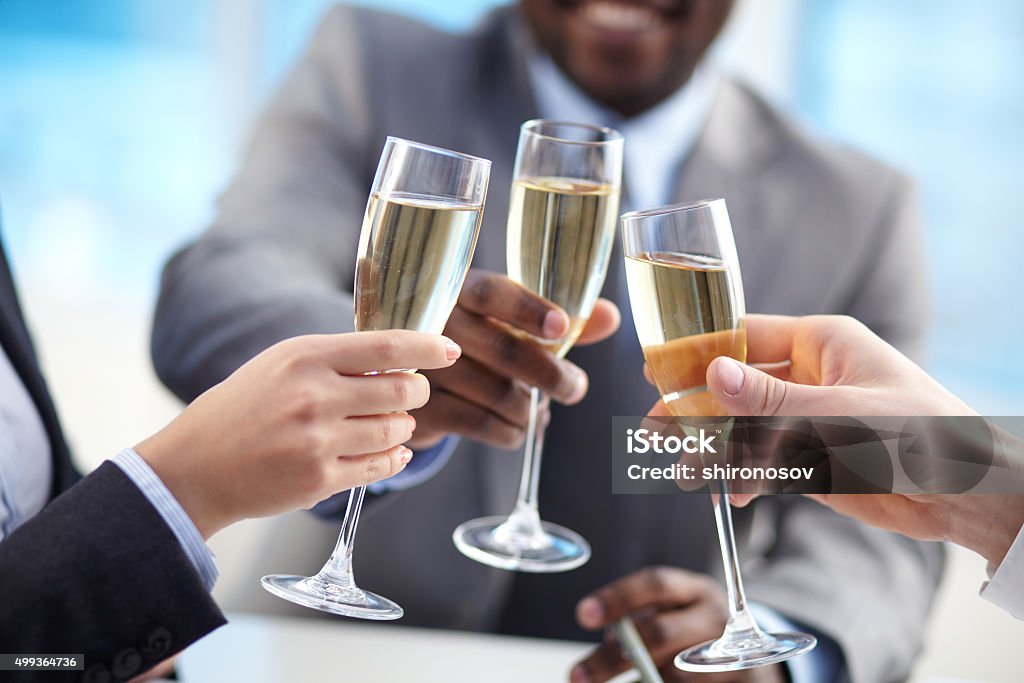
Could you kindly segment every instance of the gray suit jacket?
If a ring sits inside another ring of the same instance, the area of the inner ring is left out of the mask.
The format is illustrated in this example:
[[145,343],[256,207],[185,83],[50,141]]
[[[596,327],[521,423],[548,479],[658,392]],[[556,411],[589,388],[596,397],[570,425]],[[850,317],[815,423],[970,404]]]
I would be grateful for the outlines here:
[[[297,334],[351,330],[355,251],[367,193],[385,135],[395,135],[484,156],[495,163],[474,267],[505,272],[505,217],[519,123],[536,115],[510,10],[496,11],[473,34],[449,35],[404,18],[367,10],[336,8],[326,17],[306,54],[262,115],[238,174],[221,199],[216,222],[200,240],[174,257],[165,270],[153,337],[154,360],[161,379],[183,399],[191,399],[272,343]],[[511,510],[521,458],[464,439],[449,464],[430,482],[377,502],[360,529],[357,562],[363,582],[407,607],[406,623],[583,638],[573,622],[573,605],[586,592],[648,564],[670,564],[720,574],[711,505],[705,496],[612,496],[607,454],[611,415],[643,414],[657,397],[640,375],[642,359],[628,310],[619,251],[603,291],[624,310],[624,326],[611,341],[574,351],[571,357],[591,373],[592,391],[580,406],[554,409],[541,484],[541,507],[544,517],[578,530],[593,543],[591,563],[576,572],[551,576],[516,575],[482,567],[456,553],[449,535],[458,522]],[[925,292],[920,234],[910,183],[901,175],[855,152],[809,138],[744,86],[727,81],[693,153],[680,163],[677,199],[724,196],[733,220],[750,311],[795,314],[844,313],[856,316],[902,349],[917,352],[923,327]],[[846,655],[850,676],[859,682],[900,680],[909,672],[941,568],[941,549],[864,527],[803,499],[779,496],[737,513],[750,596],[837,640]]]

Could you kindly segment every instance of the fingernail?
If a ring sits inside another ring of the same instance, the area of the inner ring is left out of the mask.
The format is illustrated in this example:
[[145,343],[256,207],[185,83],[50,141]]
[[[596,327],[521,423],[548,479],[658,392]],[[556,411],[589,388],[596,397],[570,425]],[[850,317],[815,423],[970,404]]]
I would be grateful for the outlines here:
[[542,330],[545,338],[552,339],[556,339],[565,335],[568,331],[568,320],[566,315],[562,312],[558,310],[550,310],[545,316],[543,323]]
[[461,347],[451,340],[446,338],[444,343],[447,360],[456,360],[461,356],[462,352]]
[[580,602],[578,609],[579,618],[581,623],[584,627],[595,628],[600,627],[603,622],[604,616],[604,611],[599,601],[596,598],[588,597]]
[[417,423],[415,418],[411,415],[407,415],[407,417],[410,422],[410,429],[414,431],[415,431]]
[[403,446],[400,450],[400,461],[404,464],[408,464],[411,460],[413,456],[413,452],[408,448]]
[[745,379],[745,375],[743,370],[739,363],[732,359],[727,357],[723,357],[718,360],[716,369],[719,380],[725,393],[731,396],[735,396],[739,394],[743,387]]
[[570,679],[571,683],[590,683],[590,677],[583,665],[576,665],[572,670],[570,674]]

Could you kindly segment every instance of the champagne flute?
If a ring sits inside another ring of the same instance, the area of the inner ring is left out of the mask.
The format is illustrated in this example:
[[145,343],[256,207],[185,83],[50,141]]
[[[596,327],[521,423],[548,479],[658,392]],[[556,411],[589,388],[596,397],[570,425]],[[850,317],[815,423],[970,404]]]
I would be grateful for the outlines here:
[[[611,128],[533,119],[521,127],[514,172],[507,235],[507,260],[509,277],[564,309],[570,318],[569,331],[558,341],[534,339],[560,358],[566,355],[585,327],[604,282],[613,241],[620,194],[623,137]],[[545,405],[539,388],[531,388],[531,404],[520,487],[514,510],[507,518],[500,516],[475,519],[458,526],[452,537],[461,553],[477,561],[497,568],[539,573],[565,571],[581,566],[590,558],[590,546],[577,532],[540,520],[537,498],[544,428],[541,422]]]
[[[747,350],[743,291],[737,255],[725,201],[717,199],[624,214],[622,218],[623,242],[628,287],[637,332],[650,373],[671,415],[680,417],[725,415],[707,389],[705,375],[713,358],[726,355],[745,362]],[[720,480],[713,484],[712,493],[729,605],[729,618],[722,637],[679,652],[674,663],[680,669],[696,672],[732,671],[777,663],[812,650],[817,639],[805,633],[766,633],[759,627],[747,605],[737,555],[726,481]]]
[[[477,240],[490,171],[490,161],[388,136],[373,183],[360,234],[354,289],[356,331],[405,329],[441,334],[467,275]],[[365,485],[351,491],[339,538],[331,557],[316,576],[268,575],[260,583],[271,593],[301,605],[340,615],[375,620],[399,619],[404,613],[401,607],[389,599],[357,587],[352,565],[354,539],[366,490]]]

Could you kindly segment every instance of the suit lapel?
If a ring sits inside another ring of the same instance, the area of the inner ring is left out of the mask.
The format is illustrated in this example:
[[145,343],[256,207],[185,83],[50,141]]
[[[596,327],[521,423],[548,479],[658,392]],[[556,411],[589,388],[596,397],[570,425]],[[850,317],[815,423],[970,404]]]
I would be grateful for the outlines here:
[[54,473],[51,498],[57,495],[72,484],[77,477],[71,465],[70,459],[54,406],[39,368],[36,356],[26,326],[0,234],[0,343],[32,399],[43,421],[51,446]]
[[0,238],[0,341],[15,367],[19,369],[27,362],[34,364],[35,360],[28,334],[23,322],[23,318],[3,244]]
[[[722,197],[726,200],[745,282],[770,283],[777,277],[786,275],[776,268],[778,251],[787,248],[781,239],[785,221],[778,218],[790,212],[785,202],[794,202],[793,192],[773,191],[771,165],[779,155],[779,140],[772,132],[774,124],[756,96],[731,80],[723,79],[707,124],[679,175],[674,201],[683,202]],[[764,310],[763,287],[746,291],[747,312],[772,312]]]

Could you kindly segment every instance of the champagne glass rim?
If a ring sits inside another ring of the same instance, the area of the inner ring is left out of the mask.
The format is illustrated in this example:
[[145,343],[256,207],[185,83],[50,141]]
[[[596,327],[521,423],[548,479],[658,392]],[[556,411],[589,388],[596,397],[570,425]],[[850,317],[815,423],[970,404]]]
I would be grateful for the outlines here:
[[[584,146],[603,146],[622,141],[624,136],[616,129],[606,126],[561,120],[537,118],[526,121],[521,126],[521,133],[560,143]],[[604,139],[591,141],[579,140],[574,140],[544,133],[537,130],[541,125],[550,126],[561,126],[592,131],[604,136]]]
[[488,159],[440,147],[406,139],[395,136],[387,136],[386,143],[399,143],[406,146],[475,163],[480,163],[490,167],[492,162]]
[[675,213],[681,213],[713,207],[720,204],[725,205],[725,198],[713,198],[709,199],[704,199],[688,202],[678,203],[642,210],[637,210],[624,213],[621,217],[621,221],[630,221]]

